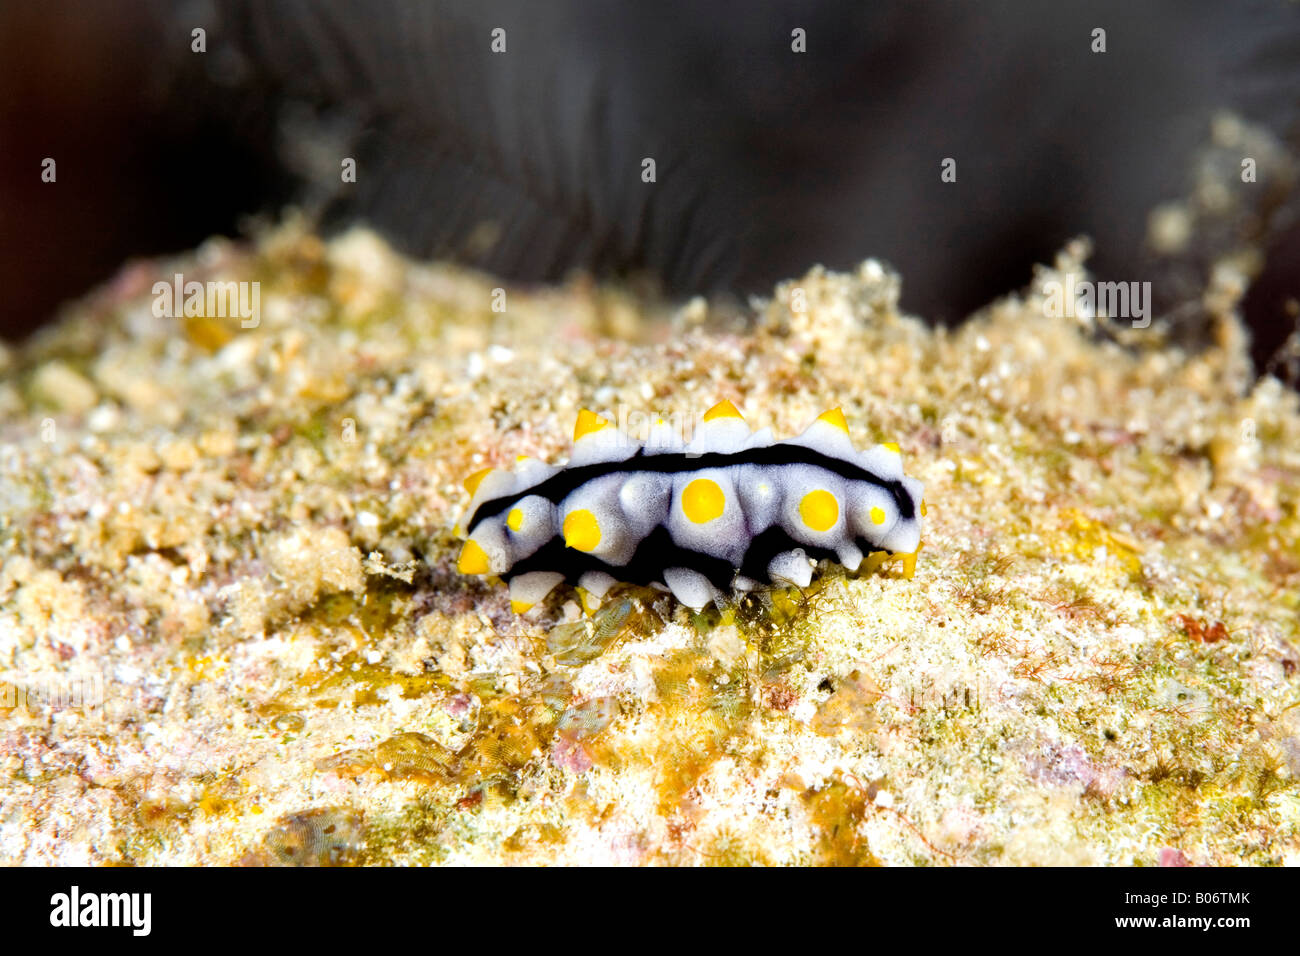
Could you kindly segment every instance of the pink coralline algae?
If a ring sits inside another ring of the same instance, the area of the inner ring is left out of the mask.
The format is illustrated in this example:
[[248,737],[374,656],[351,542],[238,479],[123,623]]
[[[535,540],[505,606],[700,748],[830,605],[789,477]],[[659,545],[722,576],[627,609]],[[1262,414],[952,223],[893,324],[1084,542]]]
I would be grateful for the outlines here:
[[1037,782],[1062,786],[1077,786],[1088,792],[1103,797],[1110,797],[1118,791],[1126,777],[1126,772],[1121,768],[1113,766],[1099,766],[1091,760],[1083,747],[1077,744],[1066,745],[1054,743],[1045,746],[1039,751],[1024,757],[1025,771]]

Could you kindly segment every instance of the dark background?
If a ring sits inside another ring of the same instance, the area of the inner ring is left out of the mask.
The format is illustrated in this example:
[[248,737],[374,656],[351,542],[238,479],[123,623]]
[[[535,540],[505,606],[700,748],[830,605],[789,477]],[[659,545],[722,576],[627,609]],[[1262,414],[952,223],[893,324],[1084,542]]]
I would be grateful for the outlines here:
[[[189,249],[213,233],[239,235],[255,211],[274,217],[292,201],[330,231],[366,220],[416,256],[452,258],[523,281],[556,281],[575,268],[654,284],[669,294],[760,293],[818,263],[843,270],[872,255],[892,263],[904,277],[903,306],[934,320],[954,321],[995,296],[1019,287],[1073,235],[1093,236],[1095,268],[1103,278],[1155,281],[1159,308],[1193,298],[1209,262],[1226,248],[1258,247],[1267,262],[1246,303],[1258,363],[1266,362],[1294,326],[1285,301],[1300,295],[1300,244],[1294,187],[1275,177],[1233,194],[1238,213],[1201,235],[1177,262],[1154,258],[1142,241],[1150,208],[1188,193],[1195,159],[1217,110],[1229,108],[1295,149],[1300,108],[1300,7],[1282,0],[1099,0],[1053,3],[1030,0],[927,0],[849,3],[787,0],[472,2],[278,0],[9,2],[0,9],[0,333],[15,339],[55,316],[58,305],[110,276],[128,258]],[[339,183],[339,157],[357,157],[358,183]],[[40,163],[46,155],[58,160],[58,183],[40,183]],[[940,182],[942,158],[957,159],[958,182]],[[656,159],[658,182],[641,183],[641,158]],[[507,53],[490,52],[491,29],[507,30]],[[1091,30],[1107,29],[1107,53],[1091,52]],[[207,30],[207,53],[190,52],[193,28]],[[790,52],[793,28],[807,31],[807,53]],[[1203,331],[1192,314],[1178,329],[1190,342]]]

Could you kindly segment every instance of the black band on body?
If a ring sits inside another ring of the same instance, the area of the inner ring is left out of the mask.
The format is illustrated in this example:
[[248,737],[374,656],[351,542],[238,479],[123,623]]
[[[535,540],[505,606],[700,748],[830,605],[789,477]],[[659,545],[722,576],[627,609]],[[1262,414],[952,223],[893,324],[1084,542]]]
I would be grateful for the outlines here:
[[837,552],[829,548],[807,544],[797,541],[781,525],[773,525],[753,538],[743,558],[740,570],[741,574],[763,583],[774,583],[770,577],[768,568],[772,560],[779,554],[800,548],[813,560],[828,559],[838,561]]
[[[516,563],[502,575],[507,582],[516,576],[537,571],[561,573],[568,584],[577,584],[582,575],[590,571],[604,572],[621,582],[644,586],[663,582],[663,570],[675,567],[687,568],[703,575],[720,591],[729,591],[738,573],[761,583],[776,584],[767,571],[771,561],[779,554],[800,548],[812,559],[839,561],[834,549],[801,543],[779,526],[772,526],[755,537],[746,551],[738,569],[725,559],[682,547],[675,542],[666,528],[661,526],[654,529],[638,546],[627,565],[611,565],[592,555],[566,546],[560,537],[553,537],[537,551]],[[860,538],[857,543],[865,552],[881,549]]]
[[506,496],[482,502],[466,525],[469,535],[484,520],[502,513],[524,497],[538,494],[557,505],[572,492],[593,479],[616,473],[650,472],[664,474],[673,474],[740,465],[778,466],[787,465],[803,465],[823,468],[847,480],[868,482],[890,493],[901,519],[911,519],[915,512],[914,504],[900,480],[886,480],[862,467],[798,445],[775,444],[770,446],[746,449],[736,452],[714,452],[698,454],[676,453],[646,455],[643,448],[625,460],[593,463],[565,469],[532,487]]
[[569,584],[576,584],[582,575],[589,571],[602,571],[625,583],[647,586],[654,582],[663,583],[663,569],[674,567],[687,568],[701,573],[717,588],[724,591],[730,588],[735,572],[730,562],[704,553],[681,547],[672,538],[667,528],[659,525],[642,540],[626,565],[611,565],[592,555],[566,546],[560,536],[553,537],[537,551],[517,562],[502,575],[507,581],[518,575],[538,571],[562,573]]

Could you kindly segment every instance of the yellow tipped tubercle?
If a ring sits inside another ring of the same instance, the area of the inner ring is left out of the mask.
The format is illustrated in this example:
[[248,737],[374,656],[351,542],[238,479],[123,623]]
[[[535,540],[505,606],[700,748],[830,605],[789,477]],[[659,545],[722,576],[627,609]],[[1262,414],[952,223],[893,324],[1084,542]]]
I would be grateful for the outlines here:
[[706,412],[703,417],[703,422],[709,422],[717,419],[728,418],[732,418],[744,421],[743,415],[739,411],[729,400],[723,400],[715,405]]
[[914,577],[918,555],[925,544],[920,541],[915,551],[901,555],[902,561],[902,574],[905,579],[910,580]]
[[566,546],[585,552],[591,552],[600,544],[601,533],[597,519],[590,510],[580,509],[571,512],[565,517],[562,528]]
[[848,434],[849,430],[847,422],[841,408],[837,407],[821,413],[817,420],[824,422]]
[[608,426],[609,422],[594,413],[584,408],[580,412],[575,424],[574,441],[576,442],[585,436]]
[[464,544],[458,563],[458,571],[463,574],[474,575],[484,575],[489,573],[490,566],[487,554],[477,542],[470,540]]
[[488,467],[475,472],[464,479],[463,486],[471,495],[475,494],[478,488],[486,476],[492,472],[494,468]]

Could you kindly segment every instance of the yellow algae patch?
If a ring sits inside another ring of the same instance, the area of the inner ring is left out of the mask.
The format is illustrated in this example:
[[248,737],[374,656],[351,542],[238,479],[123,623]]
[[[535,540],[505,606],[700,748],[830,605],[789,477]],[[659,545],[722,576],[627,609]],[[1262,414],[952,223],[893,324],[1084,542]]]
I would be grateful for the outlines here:
[[1091,560],[1101,548],[1132,576],[1140,575],[1142,568],[1139,556],[1142,550],[1141,545],[1130,538],[1117,532],[1113,532],[1074,509],[1067,509],[1064,514],[1070,520],[1064,533],[1067,537],[1064,549],[1082,559]]

